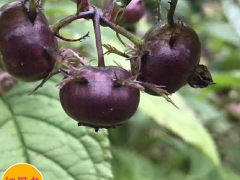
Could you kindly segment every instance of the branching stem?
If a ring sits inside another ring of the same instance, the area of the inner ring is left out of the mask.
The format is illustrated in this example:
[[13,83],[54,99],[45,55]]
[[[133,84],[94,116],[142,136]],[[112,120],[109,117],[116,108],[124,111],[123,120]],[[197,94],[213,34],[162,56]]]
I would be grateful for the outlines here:
[[134,35],[123,28],[117,25],[112,22],[101,12],[96,9],[97,10],[93,10],[93,8],[90,8],[90,10],[85,12],[82,12],[77,15],[76,14],[72,15],[71,15],[56,23],[51,26],[53,32],[56,33],[62,28],[66,26],[74,21],[78,19],[93,19],[95,12],[96,11],[99,15],[100,19],[104,24],[112,29],[116,32],[122,35],[127,38],[138,47],[142,44],[142,40],[141,40]]

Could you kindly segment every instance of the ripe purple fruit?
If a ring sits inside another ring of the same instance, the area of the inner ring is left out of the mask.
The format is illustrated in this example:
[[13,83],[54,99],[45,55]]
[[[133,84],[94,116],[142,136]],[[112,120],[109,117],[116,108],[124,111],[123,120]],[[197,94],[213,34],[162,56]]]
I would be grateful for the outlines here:
[[45,78],[52,70],[54,66],[55,62],[48,53],[53,52],[57,52],[58,46],[57,42],[50,28],[47,20],[40,8],[30,9],[29,4],[20,1],[16,1],[3,6],[0,10],[0,54],[2,54],[2,62],[5,69],[14,77],[20,80],[25,81],[36,81]]
[[[141,58],[141,70],[141,74],[139,79],[145,82],[166,86],[165,89],[170,93],[174,93],[187,83],[189,77],[193,74],[199,63],[201,54],[201,44],[198,36],[196,32],[190,27],[182,22],[174,23],[171,25],[167,23],[160,23],[155,26],[146,33],[140,54]],[[155,93],[148,91],[149,94],[155,95]]]
[[[121,125],[127,120],[131,118],[137,110],[140,98],[140,94],[138,90],[134,88],[126,86],[118,85],[114,83],[116,78],[121,80],[125,80],[131,77],[130,73],[122,68],[110,66],[111,67],[99,67],[83,66],[76,76],[70,71],[69,75],[75,77],[76,79],[68,83],[61,88],[60,93],[60,98],[62,106],[66,113],[72,118],[78,121],[80,126],[82,125],[92,127],[97,129],[100,128],[113,128]],[[77,79],[77,76],[82,77]]]

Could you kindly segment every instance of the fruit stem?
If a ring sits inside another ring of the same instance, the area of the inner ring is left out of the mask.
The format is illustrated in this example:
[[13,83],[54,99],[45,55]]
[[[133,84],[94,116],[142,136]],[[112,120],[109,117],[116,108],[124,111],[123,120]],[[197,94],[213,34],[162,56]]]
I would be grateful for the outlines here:
[[37,5],[36,5],[34,0],[29,0],[29,10],[28,15],[31,22],[34,23],[35,20],[37,16]]
[[93,20],[94,29],[95,33],[96,44],[98,55],[98,67],[105,67],[104,57],[102,44],[101,35],[100,20],[100,15],[99,11],[96,10],[95,13]]
[[123,28],[113,23],[109,20],[102,14],[101,16],[101,20],[110,28],[114,30],[116,32],[122,35],[128,39],[138,47],[140,47],[141,43],[142,45],[142,40],[141,40],[134,35]]
[[161,0],[157,0],[158,8],[158,22],[162,21],[161,20],[162,15],[161,8]]
[[170,5],[170,10],[168,12],[168,22],[170,25],[174,24],[174,15],[178,1],[179,0],[171,0]]

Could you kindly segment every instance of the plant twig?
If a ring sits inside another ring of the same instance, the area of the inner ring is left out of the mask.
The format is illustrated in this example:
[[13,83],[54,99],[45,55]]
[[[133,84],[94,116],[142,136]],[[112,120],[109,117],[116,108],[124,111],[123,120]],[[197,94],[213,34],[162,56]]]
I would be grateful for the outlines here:
[[78,15],[74,14],[75,15],[71,15],[56,23],[51,26],[52,30],[55,34],[62,28],[66,26],[72,22],[78,19],[83,19],[81,18],[88,19],[93,19],[93,17],[96,11],[99,14],[100,18],[100,19],[103,23],[105,25],[109,27],[115,31],[116,32],[122,35],[127,38],[138,47],[142,44],[142,40],[141,40],[134,35],[123,28],[117,25],[112,22],[101,12],[96,9],[96,7],[94,11],[94,7],[93,7],[88,11],[79,13]]
[[142,40],[141,40],[134,35],[123,28],[115,24],[110,21],[102,14],[101,16],[101,20],[109,27],[120,34],[127,38],[132,42],[138,47],[142,44]]
[[169,2],[170,6],[170,8],[168,12],[168,22],[170,25],[174,24],[174,14],[177,6],[178,0],[171,0],[171,2]]
[[101,36],[100,20],[100,15],[96,8],[95,9],[95,14],[93,20],[94,29],[95,33],[96,43],[98,55],[98,67],[105,67],[104,58],[102,43]]
[[87,34],[82,37],[81,37],[77,39],[71,39],[65,38],[58,33],[55,34],[55,36],[64,41],[69,42],[82,42],[80,41],[87,39],[85,38],[89,37],[89,31]]
[[86,19],[91,19],[93,16],[95,12],[94,10],[88,10],[90,11],[79,13],[80,14],[76,15],[77,14],[71,15],[59,21],[51,26],[52,31],[55,33],[56,33],[62,28],[66,26],[76,20],[79,19],[85,18]]
[[168,12],[168,22],[170,25],[174,24],[174,15],[178,1],[179,0],[170,0],[172,1],[168,3],[170,3],[170,10]]
[[29,10],[28,15],[31,22],[34,23],[35,20],[37,16],[37,5],[35,4],[35,0],[29,0]]

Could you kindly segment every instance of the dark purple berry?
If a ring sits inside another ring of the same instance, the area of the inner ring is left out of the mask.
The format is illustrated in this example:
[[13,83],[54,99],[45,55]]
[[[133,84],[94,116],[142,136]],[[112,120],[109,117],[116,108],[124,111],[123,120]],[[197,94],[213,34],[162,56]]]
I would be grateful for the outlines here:
[[[115,83],[116,78],[120,80],[125,80],[131,77],[131,74],[127,71],[119,67],[109,67],[101,68],[86,66],[81,68],[77,75],[72,75],[70,71],[70,76],[75,76],[75,80],[66,84],[66,85],[61,88],[60,93],[60,98],[62,106],[66,113],[72,118],[78,121],[80,125],[89,126],[97,129],[100,128],[113,128],[122,125],[124,122],[132,117],[136,111],[138,107],[140,96],[139,90],[131,87],[119,85]],[[76,78],[77,76],[82,78]]]
[[[140,80],[158,85],[166,86],[165,89],[170,93],[174,93],[187,83],[189,77],[193,74],[199,63],[201,54],[201,44],[198,36],[196,32],[190,27],[182,22],[181,22],[170,25],[167,23],[162,23],[158,24],[151,29],[146,33],[140,54],[141,54],[141,71]],[[148,90],[148,93],[155,95],[156,94]]]
[[5,69],[14,77],[20,80],[25,81],[36,81],[45,78],[52,70],[54,66],[55,62],[49,54],[52,52],[57,52],[58,48],[57,42],[50,28],[47,19],[39,7],[34,10],[30,10],[28,3],[17,1],[8,4],[4,6],[0,9],[0,53],[2,56],[2,62]]

